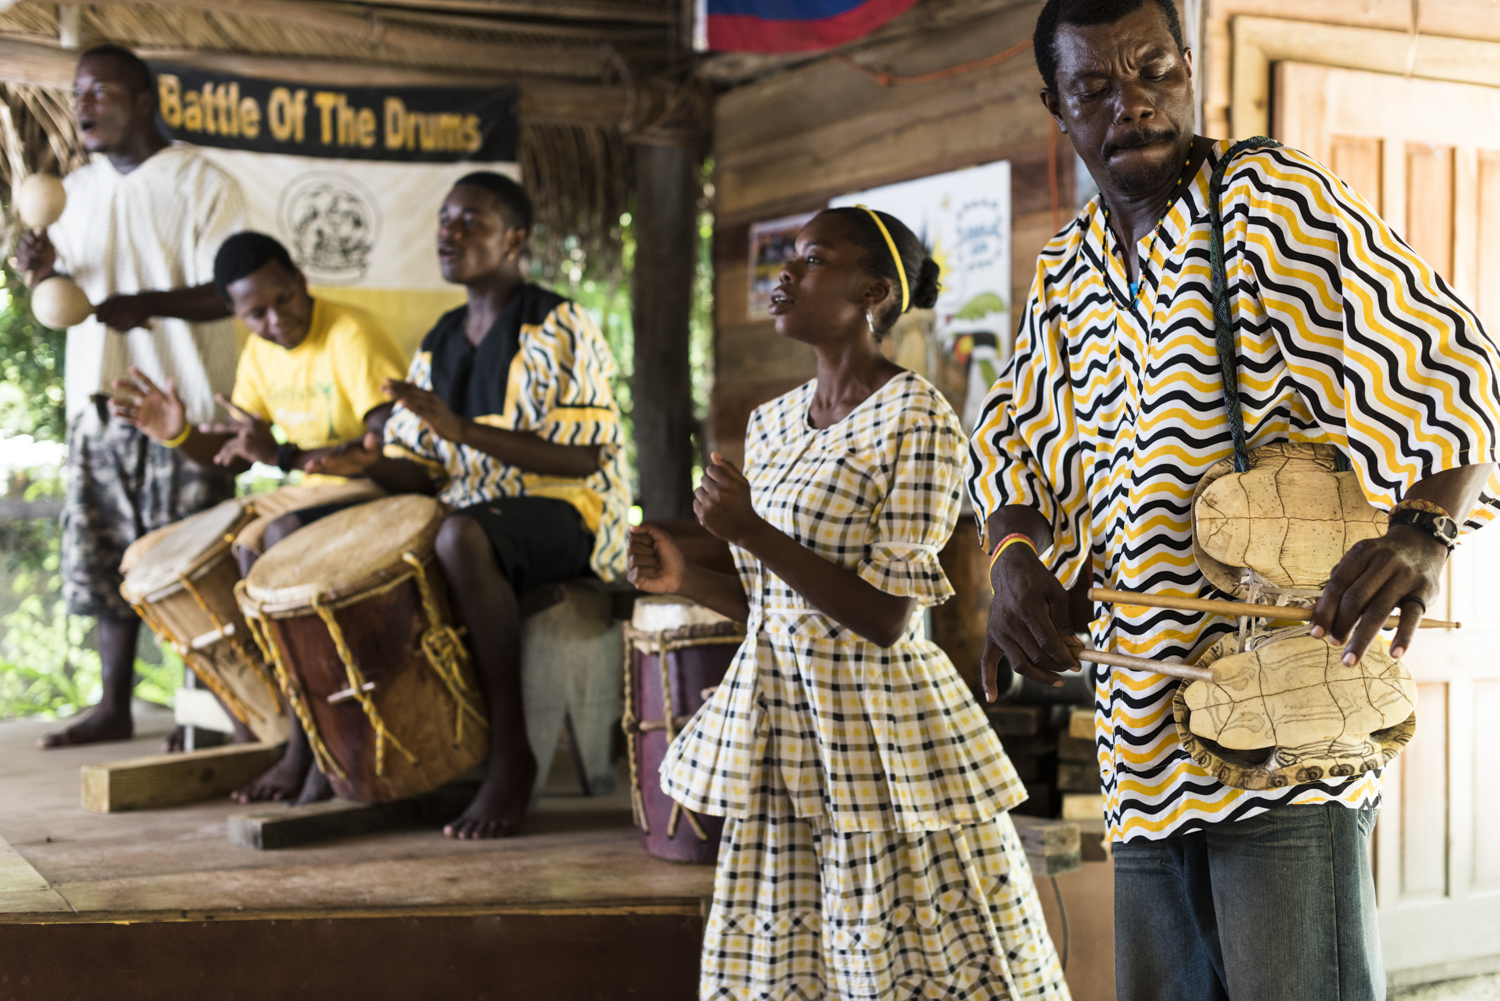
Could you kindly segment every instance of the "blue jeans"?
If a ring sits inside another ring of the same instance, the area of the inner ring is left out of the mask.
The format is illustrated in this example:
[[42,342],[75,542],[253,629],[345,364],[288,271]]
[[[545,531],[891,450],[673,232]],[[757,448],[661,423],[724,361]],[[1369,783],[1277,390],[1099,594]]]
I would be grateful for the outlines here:
[[1156,841],[1138,840],[1114,844],[1116,973],[1116,1001],[1383,1001],[1386,995],[1369,850],[1376,811],[1326,804],[1280,806],[1254,817]]

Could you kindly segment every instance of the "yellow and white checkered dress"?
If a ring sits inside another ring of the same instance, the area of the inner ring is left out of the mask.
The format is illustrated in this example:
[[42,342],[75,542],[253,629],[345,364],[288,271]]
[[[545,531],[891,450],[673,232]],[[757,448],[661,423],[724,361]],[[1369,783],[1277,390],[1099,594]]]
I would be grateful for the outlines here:
[[[663,791],[693,810],[727,817],[702,961],[701,997],[747,999],[1067,998],[1025,857],[1006,811],[1024,798],[1021,784],[983,714],[947,657],[927,639],[921,613],[895,645],[883,649],[825,616],[742,549],[734,552],[750,605],[747,636],[722,684],[671,746],[661,770]],[[805,417],[817,383],[810,382],[754,411],[747,434],[746,471],[758,513],[802,544],[889,594],[914,598],[919,608],[943,602],[953,593],[937,559],[959,516],[963,434],[942,395],[921,377],[904,372],[831,427],[814,430]]]

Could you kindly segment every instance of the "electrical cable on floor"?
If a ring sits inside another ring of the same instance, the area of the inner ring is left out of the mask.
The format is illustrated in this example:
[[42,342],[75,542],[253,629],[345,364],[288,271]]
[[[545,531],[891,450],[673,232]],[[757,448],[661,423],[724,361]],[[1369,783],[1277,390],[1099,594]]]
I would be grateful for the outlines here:
[[1061,967],[1065,972],[1067,963],[1069,950],[1069,930],[1066,910],[1056,877],[1052,876],[1050,878],[1060,916],[1062,927],[1062,946],[1060,960]]

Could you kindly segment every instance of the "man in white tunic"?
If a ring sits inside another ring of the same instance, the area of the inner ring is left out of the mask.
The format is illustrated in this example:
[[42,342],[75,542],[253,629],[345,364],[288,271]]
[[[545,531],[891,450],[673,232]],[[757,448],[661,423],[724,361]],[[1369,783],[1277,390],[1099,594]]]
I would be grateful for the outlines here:
[[235,182],[192,150],[171,144],[156,125],[156,92],[149,68],[128,49],[103,45],[83,53],[75,75],[75,114],[91,162],[66,178],[67,209],[47,233],[27,234],[18,250],[18,263],[32,284],[54,275],[69,275],[97,307],[95,314],[68,331],[65,377],[68,442],[66,497],[62,519],[62,590],[70,613],[96,617],[103,674],[102,701],[80,720],[38,742],[43,748],[131,737],[133,728],[129,706],[140,621],[119,593],[121,559],[127,546],[138,537],[233,496],[233,478],[223,471],[202,468],[174,450],[180,441],[155,444],[124,420],[110,419],[106,404],[113,380],[127,378],[132,365],[163,386],[170,380],[186,407],[189,425],[216,419],[214,396],[232,392],[238,348],[227,310],[212,284],[212,261],[222,239],[244,227],[244,202]]

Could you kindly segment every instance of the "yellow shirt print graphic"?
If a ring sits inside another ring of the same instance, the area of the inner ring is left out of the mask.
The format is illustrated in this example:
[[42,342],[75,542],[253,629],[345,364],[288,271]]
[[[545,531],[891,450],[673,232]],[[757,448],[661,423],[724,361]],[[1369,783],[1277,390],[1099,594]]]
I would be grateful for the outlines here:
[[[402,379],[406,368],[405,355],[373,317],[355,307],[315,300],[308,334],[300,345],[289,350],[255,335],[248,341],[240,357],[232,400],[238,407],[282,428],[288,441],[307,451],[357,438],[365,432],[364,417],[372,409],[389,402],[381,388],[386,379]],[[342,477],[310,475],[303,478],[305,484],[344,482]]]

